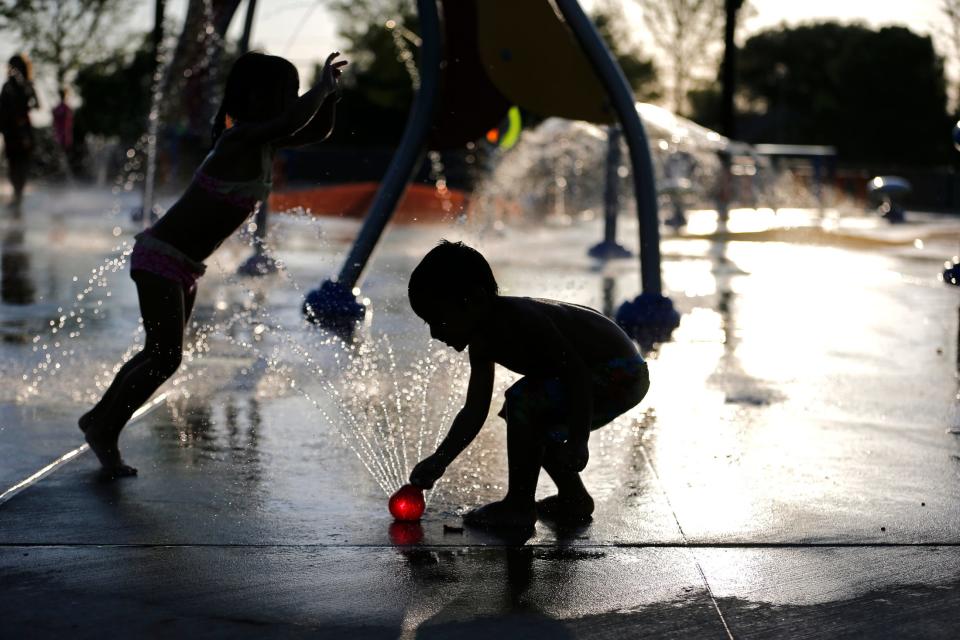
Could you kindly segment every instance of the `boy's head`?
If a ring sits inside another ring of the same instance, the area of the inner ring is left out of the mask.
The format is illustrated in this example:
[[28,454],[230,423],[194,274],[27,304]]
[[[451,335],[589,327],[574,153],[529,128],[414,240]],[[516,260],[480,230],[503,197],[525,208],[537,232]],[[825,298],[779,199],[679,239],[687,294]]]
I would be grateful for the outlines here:
[[431,335],[460,350],[466,346],[475,328],[473,312],[475,304],[484,303],[499,293],[498,286],[488,262],[478,251],[460,242],[443,241],[424,256],[411,275],[408,287],[408,296],[414,312],[431,326]]

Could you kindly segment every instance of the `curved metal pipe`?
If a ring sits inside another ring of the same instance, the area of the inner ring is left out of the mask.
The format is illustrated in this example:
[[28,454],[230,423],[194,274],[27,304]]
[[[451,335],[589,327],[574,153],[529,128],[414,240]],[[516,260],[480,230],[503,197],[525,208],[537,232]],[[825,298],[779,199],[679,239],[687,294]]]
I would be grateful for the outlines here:
[[411,177],[423,157],[425,140],[429,132],[439,87],[442,45],[439,16],[436,0],[417,0],[417,5],[421,30],[420,60],[419,65],[420,85],[413,102],[406,127],[396,152],[383,179],[357,238],[338,276],[338,284],[352,289],[356,284],[397,204],[404,193]]
[[633,168],[633,177],[639,222],[640,260],[642,291],[646,294],[662,295],[660,244],[658,207],[653,166],[646,134],[636,108],[633,94],[623,72],[613,58],[595,27],[576,0],[554,0],[563,16],[605,87],[622,126],[627,141]]

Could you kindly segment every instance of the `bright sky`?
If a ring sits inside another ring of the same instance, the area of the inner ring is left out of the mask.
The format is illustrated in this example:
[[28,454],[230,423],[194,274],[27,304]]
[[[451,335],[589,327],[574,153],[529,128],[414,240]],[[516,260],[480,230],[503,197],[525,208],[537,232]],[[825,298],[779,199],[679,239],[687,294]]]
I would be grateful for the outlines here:
[[[741,36],[783,23],[790,25],[817,20],[860,21],[872,26],[896,24],[904,25],[919,33],[936,35],[940,0],[748,0],[754,10],[739,32]],[[304,82],[308,79],[313,63],[340,44],[336,39],[335,28],[326,9],[324,0],[258,0],[252,45],[260,49],[290,58],[299,68]],[[127,27],[132,30],[145,31],[151,29],[153,17],[153,0],[133,0],[137,8],[132,14]],[[168,15],[173,18],[183,17],[188,0],[168,0]],[[6,59],[16,48],[5,34],[0,42],[0,58]],[[235,37],[241,31],[246,4],[241,7],[229,34]],[[45,124],[49,119],[46,114],[38,115],[36,124]],[[583,6],[589,10],[596,0],[582,0]],[[628,15],[640,22],[638,11],[629,10]],[[52,87],[46,87],[40,82],[44,94],[52,95]],[[623,0],[625,7],[635,6],[634,0]],[[49,106],[51,101],[48,97],[44,102]]]
[[940,0],[748,0],[756,10],[756,14],[745,26],[748,33],[785,22],[789,24],[827,19],[847,22],[862,21],[871,26],[883,26],[893,24],[905,25],[919,33],[931,33],[940,17]]
[[[895,24],[904,25],[919,33],[934,33],[940,14],[939,8],[941,0],[748,0],[754,9],[753,15],[746,20],[739,34],[743,36],[784,22],[789,25],[820,20],[835,20],[845,22],[860,21],[874,27]],[[337,46],[334,28],[322,1],[312,0],[259,0],[253,39],[257,45],[271,52],[288,57],[304,69],[310,68],[313,61],[321,57],[325,49]],[[630,16],[640,22],[640,12],[632,10],[638,5],[634,0],[622,0]],[[581,4],[588,10],[595,4],[595,0],[581,0]],[[291,40],[291,36],[301,23],[299,35]],[[263,9],[267,6],[271,7],[268,12]]]

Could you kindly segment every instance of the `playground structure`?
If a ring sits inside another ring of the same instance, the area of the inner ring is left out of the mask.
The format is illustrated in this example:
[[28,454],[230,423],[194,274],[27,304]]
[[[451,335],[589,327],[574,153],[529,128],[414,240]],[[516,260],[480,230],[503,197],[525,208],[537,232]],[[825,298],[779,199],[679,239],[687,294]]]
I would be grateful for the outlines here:
[[895,224],[905,222],[905,210],[901,202],[913,189],[908,181],[898,176],[876,176],[868,183],[868,193],[873,201],[877,203],[877,212],[889,222]]
[[[941,280],[947,284],[955,286],[960,286],[960,261],[956,256],[953,260],[949,260],[945,263],[943,272],[940,276]],[[954,125],[952,132],[952,140],[956,150],[960,152],[960,121]],[[958,351],[958,363],[960,363],[960,349]],[[958,368],[960,368],[960,364],[958,364]]]
[[[402,139],[338,276],[325,282],[305,297],[302,310],[309,320],[340,333],[350,334],[367,309],[357,300],[357,282],[427,148],[451,148],[477,139],[503,119],[512,103],[539,114],[609,124],[618,121],[629,148],[639,224],[639,252],[642,292],[635,300],[624,303],[616,313],[617,322],[643,345],[666,340],[679,324],[679,315],[670,300],[662,294],[657,193],[648,141],[630,87],[596,29],[575,0],[542,0],[517,4],[504,0],[442,0],[443,21],[436,0],[417,0],[421,34],[419,69],[420,82]],[[536,25],[537,39],[529,38],[531,26]],[[608,209],[608,219],[616,215]]]

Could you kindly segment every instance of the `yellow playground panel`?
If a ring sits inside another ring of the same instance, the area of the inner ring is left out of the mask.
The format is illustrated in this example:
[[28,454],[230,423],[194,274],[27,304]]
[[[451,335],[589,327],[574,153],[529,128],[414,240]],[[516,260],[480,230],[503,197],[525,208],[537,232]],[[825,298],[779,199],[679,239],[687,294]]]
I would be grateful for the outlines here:
[[476,3],[479,47],[483,66],[496,88],[511,102],[540,115],[553,116],[602,124],[614,123],[616,117],[605,89],[562,16],[550,0],[482,0]]

